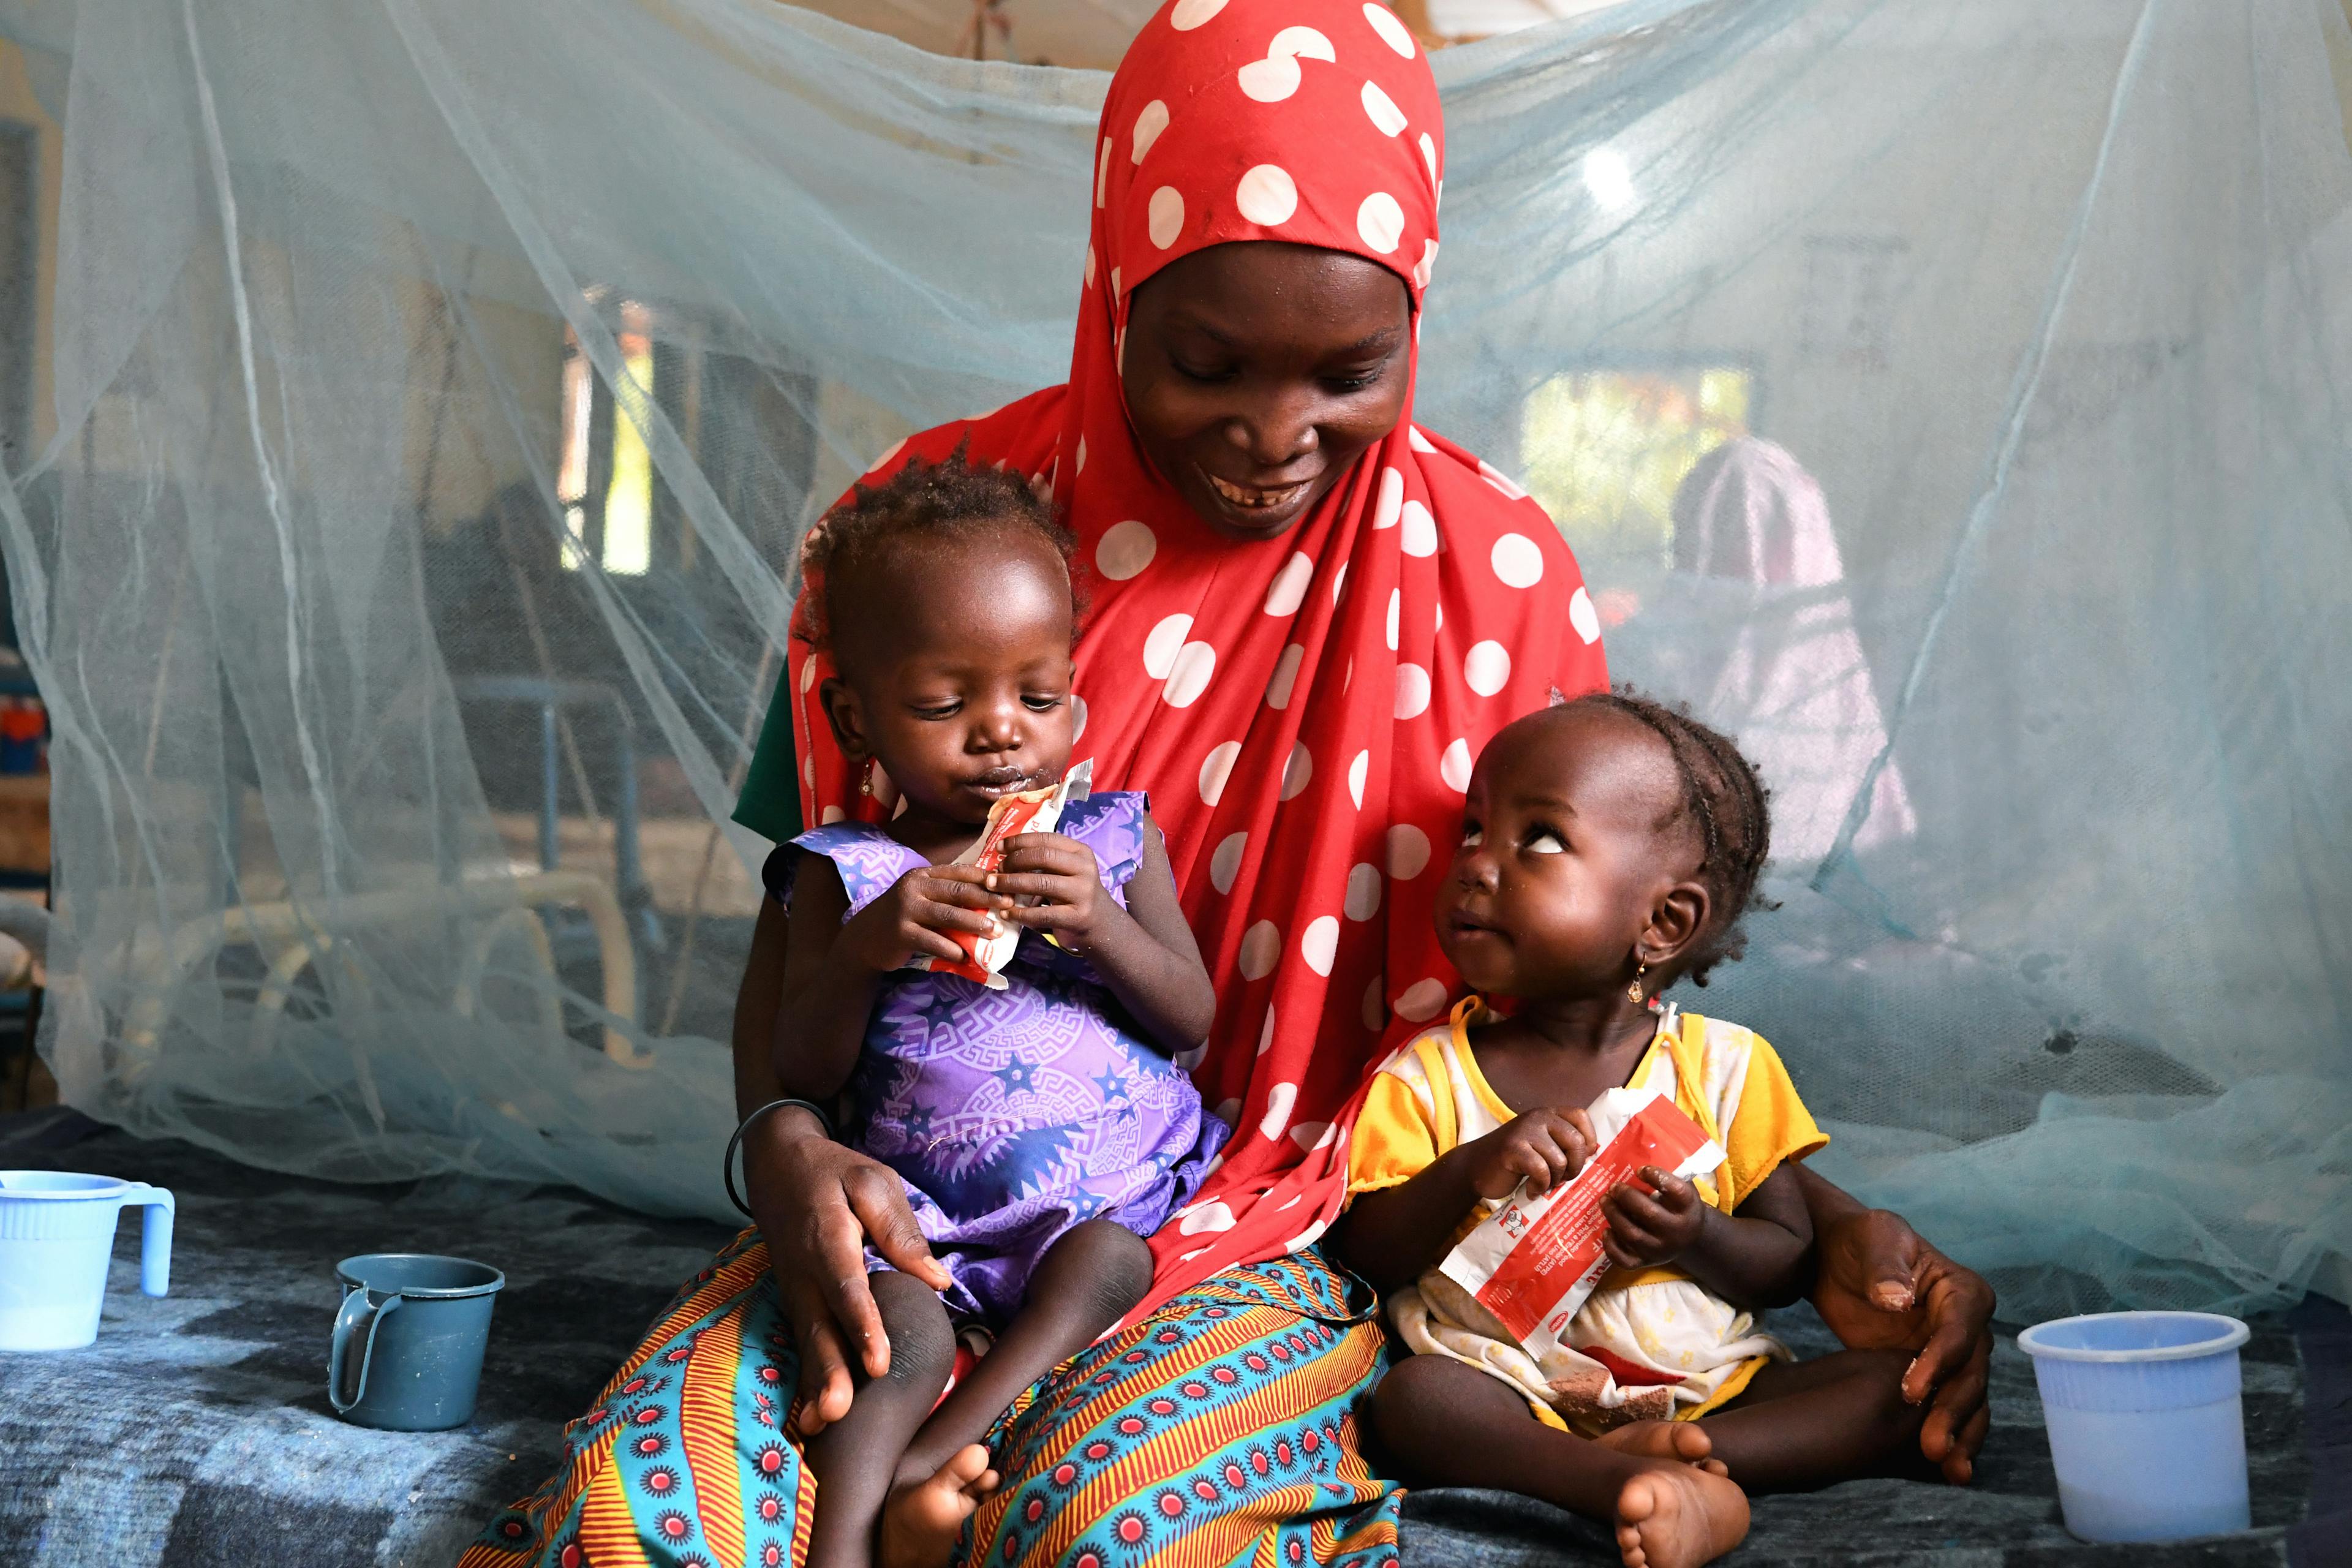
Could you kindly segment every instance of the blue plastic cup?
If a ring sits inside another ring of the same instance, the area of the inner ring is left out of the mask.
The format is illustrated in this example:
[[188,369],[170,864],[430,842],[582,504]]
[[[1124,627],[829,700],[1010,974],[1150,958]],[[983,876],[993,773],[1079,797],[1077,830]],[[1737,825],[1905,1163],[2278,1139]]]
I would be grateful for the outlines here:
[[2249,1480],[2243,1435],[2239,1348],[2250,1336],[2245,1323],[2220,1315],[2173,1310],[2083,1315],[2037,1325],[2020,1334],[2019,1346],[2033,1358],[2066,1530],[2083,1540],[2100,1542],[2170,1541],[2250,1528]]
[[496,1293],[505,1283],[500,1271],[475,1261],[432,1255],[390,1254],[347,1258],[335,1270],[346,1291],[332,1329],[329,1367],[329,1401],[341,1417],[362,1426],[398,1431],[436,1431],[464,1426],[472,1416]]
[[49,1351],[89,1346],[97,1337],[120,1211],[126,1206],[145,1208],[140,1289],[153,1298],[166,1295],[175,1199],[167,1189],[89,1173],[0,1170],[0,1351]]

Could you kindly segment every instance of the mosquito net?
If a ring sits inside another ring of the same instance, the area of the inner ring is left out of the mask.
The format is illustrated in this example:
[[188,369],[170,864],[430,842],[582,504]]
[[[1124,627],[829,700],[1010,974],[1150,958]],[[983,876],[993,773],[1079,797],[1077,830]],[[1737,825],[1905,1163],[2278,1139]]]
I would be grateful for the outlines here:
[[[49,438],[20,450],[0,520],[19,637],[51,707],[62,950],[42,1047],[74,1104],[274,1166],[355,1180],[454,1171],[571,1182],[651,1211],[724,1214],[717,1157],[732,1119],[726,1035],[767,845],[727,820],[776,676],[795,540],[811,516],[898,436],[1062,377],[1078,286],[1099,74],[950,60],[764,0],[10,0],[0,11],[63,135]],[[1836,1139],[1823,1167],[1995,1276],[2018,1316],[2108,1301],[2248,1309],[2347,1279],[2352,914],[2352,167],[2342,106],[2352,39],[2337,0],[1637,0],[1436,57],[1452,135],[1444,254],[1427,324],[1420,417],[1516,474],[1549,506],[1595,585],[1616,671],[1738,731],[1778,788],[1777,910],[1703,1001],[1773,1038]]]

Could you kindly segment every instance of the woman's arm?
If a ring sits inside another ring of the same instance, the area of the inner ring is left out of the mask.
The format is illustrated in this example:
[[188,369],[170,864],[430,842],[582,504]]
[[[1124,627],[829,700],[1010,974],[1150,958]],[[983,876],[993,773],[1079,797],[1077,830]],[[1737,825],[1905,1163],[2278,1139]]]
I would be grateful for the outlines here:
[[1934,1395],[1920,1439],[1923,1455],[1954,1484],[1966,1484],[1989,1427],[1988,1389],[1994,1292],[1981,1277],[1950,1260],[1891,1211],[1868,1209],[1826,1179],[1801,1165],[1797,1176],[1817,1238],[1813,1303],[1842,1342],[1853,1348],[1906,1348],[1917,1352],[1903,1381],[1905,1397],[1915,1404]]
[[[896,1268],[943,1289],[950,1283],[944,1269],[931,1255],[905,1199],[903,1183],[887,1166],[830,1141],[817,1119],[795,1107],[762,1115],[745,1133],[743,1157],[750,1205],[769,1253],[781,1306],[799,1352],[803,1433],[811,1435],[847,1414],[854,1388],[848,1347],[855,1346],[866,1376],[886,1375],[891,1359],[888,1340],[866,1281],[863,1247],[869,1244]],[[788,916],[775,900],[761,903],[735,1011],[732,1050],[739,1118],[787,1094],[773,1067],[773,1047],[782,996]]]
[[1061,835],[1021,835],[1006,841],[1005,869],[991,884],[1000,893],[1043,898],[1046,902],[1012,909],[1010,920],[1053,935],[1062,946],[1087,958],[1119,1003],[1150,1036],[1172,1051],[1188,1049],[1203,1042],[1213,1021],[1215,993],[1180,906],[1162,837],[1155,825],[1147,823],[1140,865],[1127,886],[1125,910],[1101,888],[1097,858],[1085,845]]

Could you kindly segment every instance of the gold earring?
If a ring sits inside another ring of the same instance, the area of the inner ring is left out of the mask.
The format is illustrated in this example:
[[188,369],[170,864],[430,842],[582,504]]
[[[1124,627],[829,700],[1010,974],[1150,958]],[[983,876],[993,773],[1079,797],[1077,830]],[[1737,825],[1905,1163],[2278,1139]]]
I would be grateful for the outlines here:
[[869,797],[874,795],[873,781],[874,761],[870,757],[865,764],[861,784],[861,794]]
[[1630,1000],[1638,1005],[1645,1000],[1642,981],[1646,973],[1647,965],[1645,961],[1637,960],[1637,973],[1628,988],[1627,994]]

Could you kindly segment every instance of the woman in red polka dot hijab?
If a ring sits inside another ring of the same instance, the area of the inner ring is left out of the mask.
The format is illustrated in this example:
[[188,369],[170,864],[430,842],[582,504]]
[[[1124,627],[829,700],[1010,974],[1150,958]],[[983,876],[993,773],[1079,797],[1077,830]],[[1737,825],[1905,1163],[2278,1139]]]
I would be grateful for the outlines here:
[[[1431,931],[1432,888],[1444,872],[1472,759],[1495,730],[1534,707],[1607,685],[1598,622],[1573,560],[1544,511],[1502,474],[1411,423],[1418,322],[1437,253],[1444,129],[1423,51],[1386,5],[1356,0],[1179,0],[1144,27],[1110,86],[1097,137],[1091,224],[1070,382],[985,416],[922,433],[875,470],[955,450],[1039,476],[1076,531],[1091,604],[1076,660],[1085,719],[1076,749],[1102,783],[1150,792],[1188,914],[1220,993],[1215,1028],[1193,1070],[1206,1102],[1238,1131],[1199,1202],[1158,1239],[1157,1301],[1231,1267],[1299,1251],[1338,1215],[1347,1106],[1387,1037],[1442,1015],[1456,986]],[[838,752],[815,697],[824,656],[796,643],[793,721],[808,815],[888,811]],[[1247,298],[1278,289],[1288,297],[1270,310]]]
[[[1412,422],[1421,306],[1436,261],[1446,147],[1436,89],[1416,40],[1378,0],[1171,0],[1142,29],[1110,86],[1096,141],[1088,244],[1069,383],[908,439],[867,477],[955,453],[1034,477],[1076,530],[1087,615],[1076,654],[1076,751],[1101,786],[1147,791],[1219,999],[1211,1037],[1181,1058],[1234,1135],[1199,1197],[1155,1238],[1156,1284],[1134,1318],[1039,1385],[992,1443],[1002,1480],[970,1525],[967,1561],[996,1563],[1393,1563],[1398,1492],[1360,1457],[1351,1410],[1377,1376],[1381,1342],[1373,1295],[1314,1247],[1342,1201],[1349,1108],[1385,1047],[1446,1011],[1458,985],[1432,933],[1433,893],[1448,863],[1473,757],[1511,718],[1607,684],[1597,617],[1574,562],[1546,514],[1506,477]],[[887,1361],[861,1264],[861,1245],[928,1279],[930,1265],[892,1171],[827,1139],[815,1115],[792,1107],[756,1116],[744,1135],[746,1174],[759,1222],[686,1295],[626,1367],[709,1364],[700,1422],[659,1401],[629,1418],[709,1449],[710,1480],[672,1502],[732,1562],[804,1544],[813,1490],[796,1445],[848,1408],[854,1363],[878,1376]],[[895,791],[845,759],[817,702],[828,663],[798,632],[738,820],[780,841],[799,831],[785,795],[797,774],[800,823],[888,816]],[[485,1544],[641,1548],[632,1456],[574,1424],[580,1458],[550,1490],[494,1524]],[[1990,1305],[1896,1221],[1843,1245],[1818,1203],[1824,1247],[1944,1293],[1966,1324],[1944,1355],[1969,1362]],[[765,1056],[781,1004],[782,910],[762,913],[737,1015],[739,1110],[761,1110],[780,1092]],[[800,1387],[788,1413],[761,1391]]]

